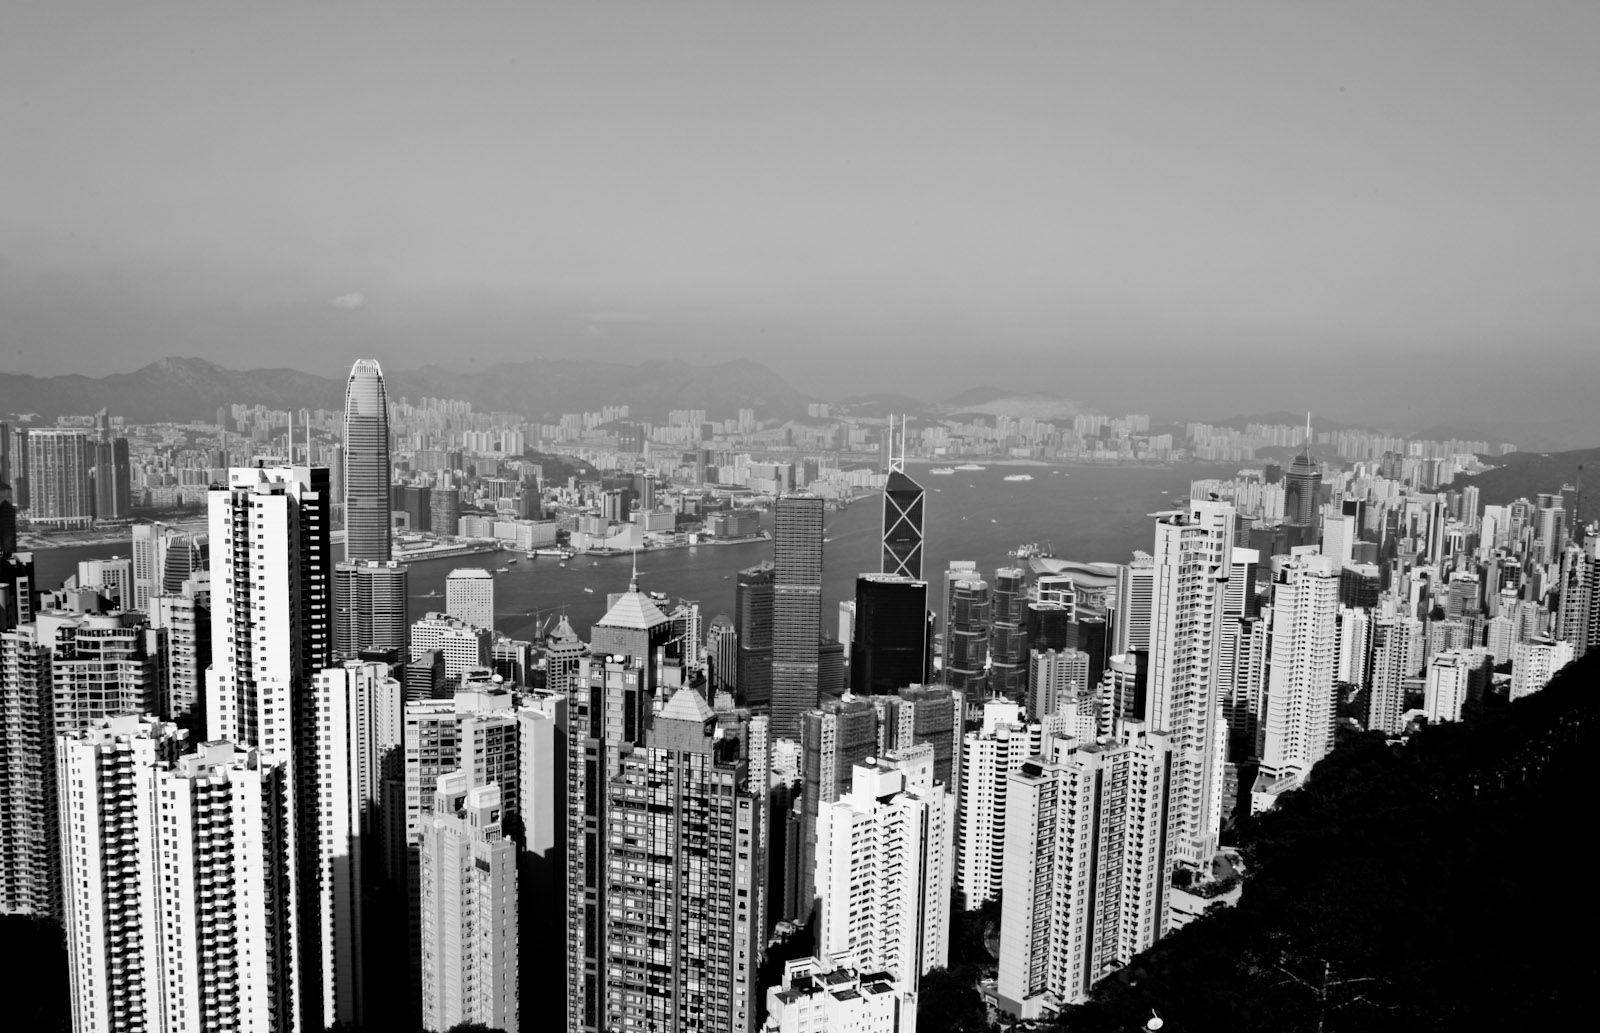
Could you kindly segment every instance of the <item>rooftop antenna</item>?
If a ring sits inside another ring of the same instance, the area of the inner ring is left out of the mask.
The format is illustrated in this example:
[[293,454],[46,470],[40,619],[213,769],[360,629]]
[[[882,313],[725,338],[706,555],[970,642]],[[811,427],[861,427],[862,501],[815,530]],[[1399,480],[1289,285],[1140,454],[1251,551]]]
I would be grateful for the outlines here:
[[632,572],[630,582],[630,592],[638,593],[638,580],[637,557],[638,550],[636,546],[632,549]]
[[900,418],[900,430],[899,447],[897,452],[894,428],[895,424],[895,417],[891,414],[889,418],[890,453],[889,462],[889,472],[904,472],[905,460],[906,415],[902,414]]

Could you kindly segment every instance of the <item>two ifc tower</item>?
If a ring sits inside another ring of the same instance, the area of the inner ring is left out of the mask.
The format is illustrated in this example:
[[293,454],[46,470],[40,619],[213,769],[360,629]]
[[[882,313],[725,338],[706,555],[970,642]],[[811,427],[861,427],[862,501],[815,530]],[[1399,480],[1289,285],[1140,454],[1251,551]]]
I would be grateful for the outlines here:
[[391,559],[391,474],[387,397],[381,367],[375,359],[360,359],[354,363],[347,382],[344,412],[344,465],[343,488],[346,533],[345,560],[386,562]]

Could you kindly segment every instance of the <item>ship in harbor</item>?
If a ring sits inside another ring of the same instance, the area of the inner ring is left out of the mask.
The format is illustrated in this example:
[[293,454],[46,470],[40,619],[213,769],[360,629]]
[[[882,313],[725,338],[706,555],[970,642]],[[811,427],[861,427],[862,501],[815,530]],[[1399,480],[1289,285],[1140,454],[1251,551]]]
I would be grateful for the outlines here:
[[987,469],[984,465],[967,463],[956,465],[953,469],[957,471],[982,471]]
[[929,470],[929,474],[937,476],[951,476],[955,474],[955,469],[951,467],[936,467]]
[[1034,479],[1030,474],[1023,473],[1021,474],[1013,474],[1005,476],[1003,479],[1009,482],[1028,482]]

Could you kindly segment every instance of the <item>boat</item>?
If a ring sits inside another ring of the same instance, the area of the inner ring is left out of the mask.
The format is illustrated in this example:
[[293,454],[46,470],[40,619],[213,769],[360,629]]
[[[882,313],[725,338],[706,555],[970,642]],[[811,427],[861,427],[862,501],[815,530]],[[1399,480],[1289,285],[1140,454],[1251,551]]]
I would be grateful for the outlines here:
[[584,592],[589,594],[593,594],[595,590],[591,587],[586,586],[583,590]]
[[559,567],[564,568],[568,565],[567,564],[564,560],[558,564]]
[[984,465],[967,463],[955,466],[953,469],[959,471],[982,471],[986,469]]
[[955,469],[951,467],[935,467],[928,471],[931,475],[942,476],[950,476],[955,473]]
[[1030,474],[1023,473],[1004,476],[1003,480],[1010,482],[1028,482],[1034,479]]
[[507,560],[507,564],[514,564],[519,562],[519,558],[514,556]]
[[495,568],[495,573],[505,573],[509,572],[510,567],[506,566],[502,566]]

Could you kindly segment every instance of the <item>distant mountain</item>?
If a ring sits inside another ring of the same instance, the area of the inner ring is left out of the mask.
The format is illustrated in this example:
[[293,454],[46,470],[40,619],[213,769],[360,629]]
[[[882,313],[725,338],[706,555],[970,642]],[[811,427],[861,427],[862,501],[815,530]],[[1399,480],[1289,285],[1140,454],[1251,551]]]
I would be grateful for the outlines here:
[[1040,419],[1068,419],[1087,410],[1071,400],[1049,392],[1032,392],[988,386],[981,386],[964,391],[941,402],[936,408],[945,415],[975,415],[1025,417]]
[[91,414],[103,408],[134,422],[212,420],[218,407],[228,403],[260,404],[280,409],[337,408],[342,405],[343,382],[291,369],[230,370],[200,358],[165,358],[134,371],[97,377],[74,375],[41,378],[20,374],[0,373],[0,415],[36,413],[48,421],[60,415]]
[[[659,419],[672,409],[706,409],[713,418],[732,417],[740,407],[752,407],[775,416],[803,412],[807,399],[768,367],[743,360],[704,367],[666,360],[631,365],[574,359],[539,359],[464,372],[434,365],[412,370],[385,370],[391,398],[447,397],[470,401],[478,409],[514,412],[537,418],[548,414],[593,410],[608,404],[628,404],[636,416]],[[231,370],[200,358],[167,358],[131,372],[95,377],[76,375],[41,378],[0,372],[0,416],[36,413],[47,421],[61,415],[89,414],[105,408],[134,422],[211,420],[219,406],[232,403],[257,404],[279,409],[338,409],[342,404],[344,381],[290,369]]]
[[1515,452],[1485,459],[1496,464],[1492,469],[1478,475],[1456,478],[1449,487],[1456,491],[1473,484],[1479,488],[1481,505],[1502,505],[1524,497],[1532,499],[1540,492],[1559,492],[1564,484],[1577,484],[1581,465],[1586,478],[1584,513],[1589,520],[1600,514],[1600,447],[1558,452]]
[[893,393],[878,393],[849,396],[832,404],[835,409],[858,416],[916,415],[929,410],[929,403],[908,395]]
[[[1221,420],[1212,419],[1201,421],[1211,425],[1243,430],[1248,424],[1282,425],[1303,427],[1306,419],[1305,412],[1273,411],[1250,415],[1237,415]],[[1312,414],[1312,424],[1314,432],[1325,432],[1352,429],[1354,425],[1335,421]]]

